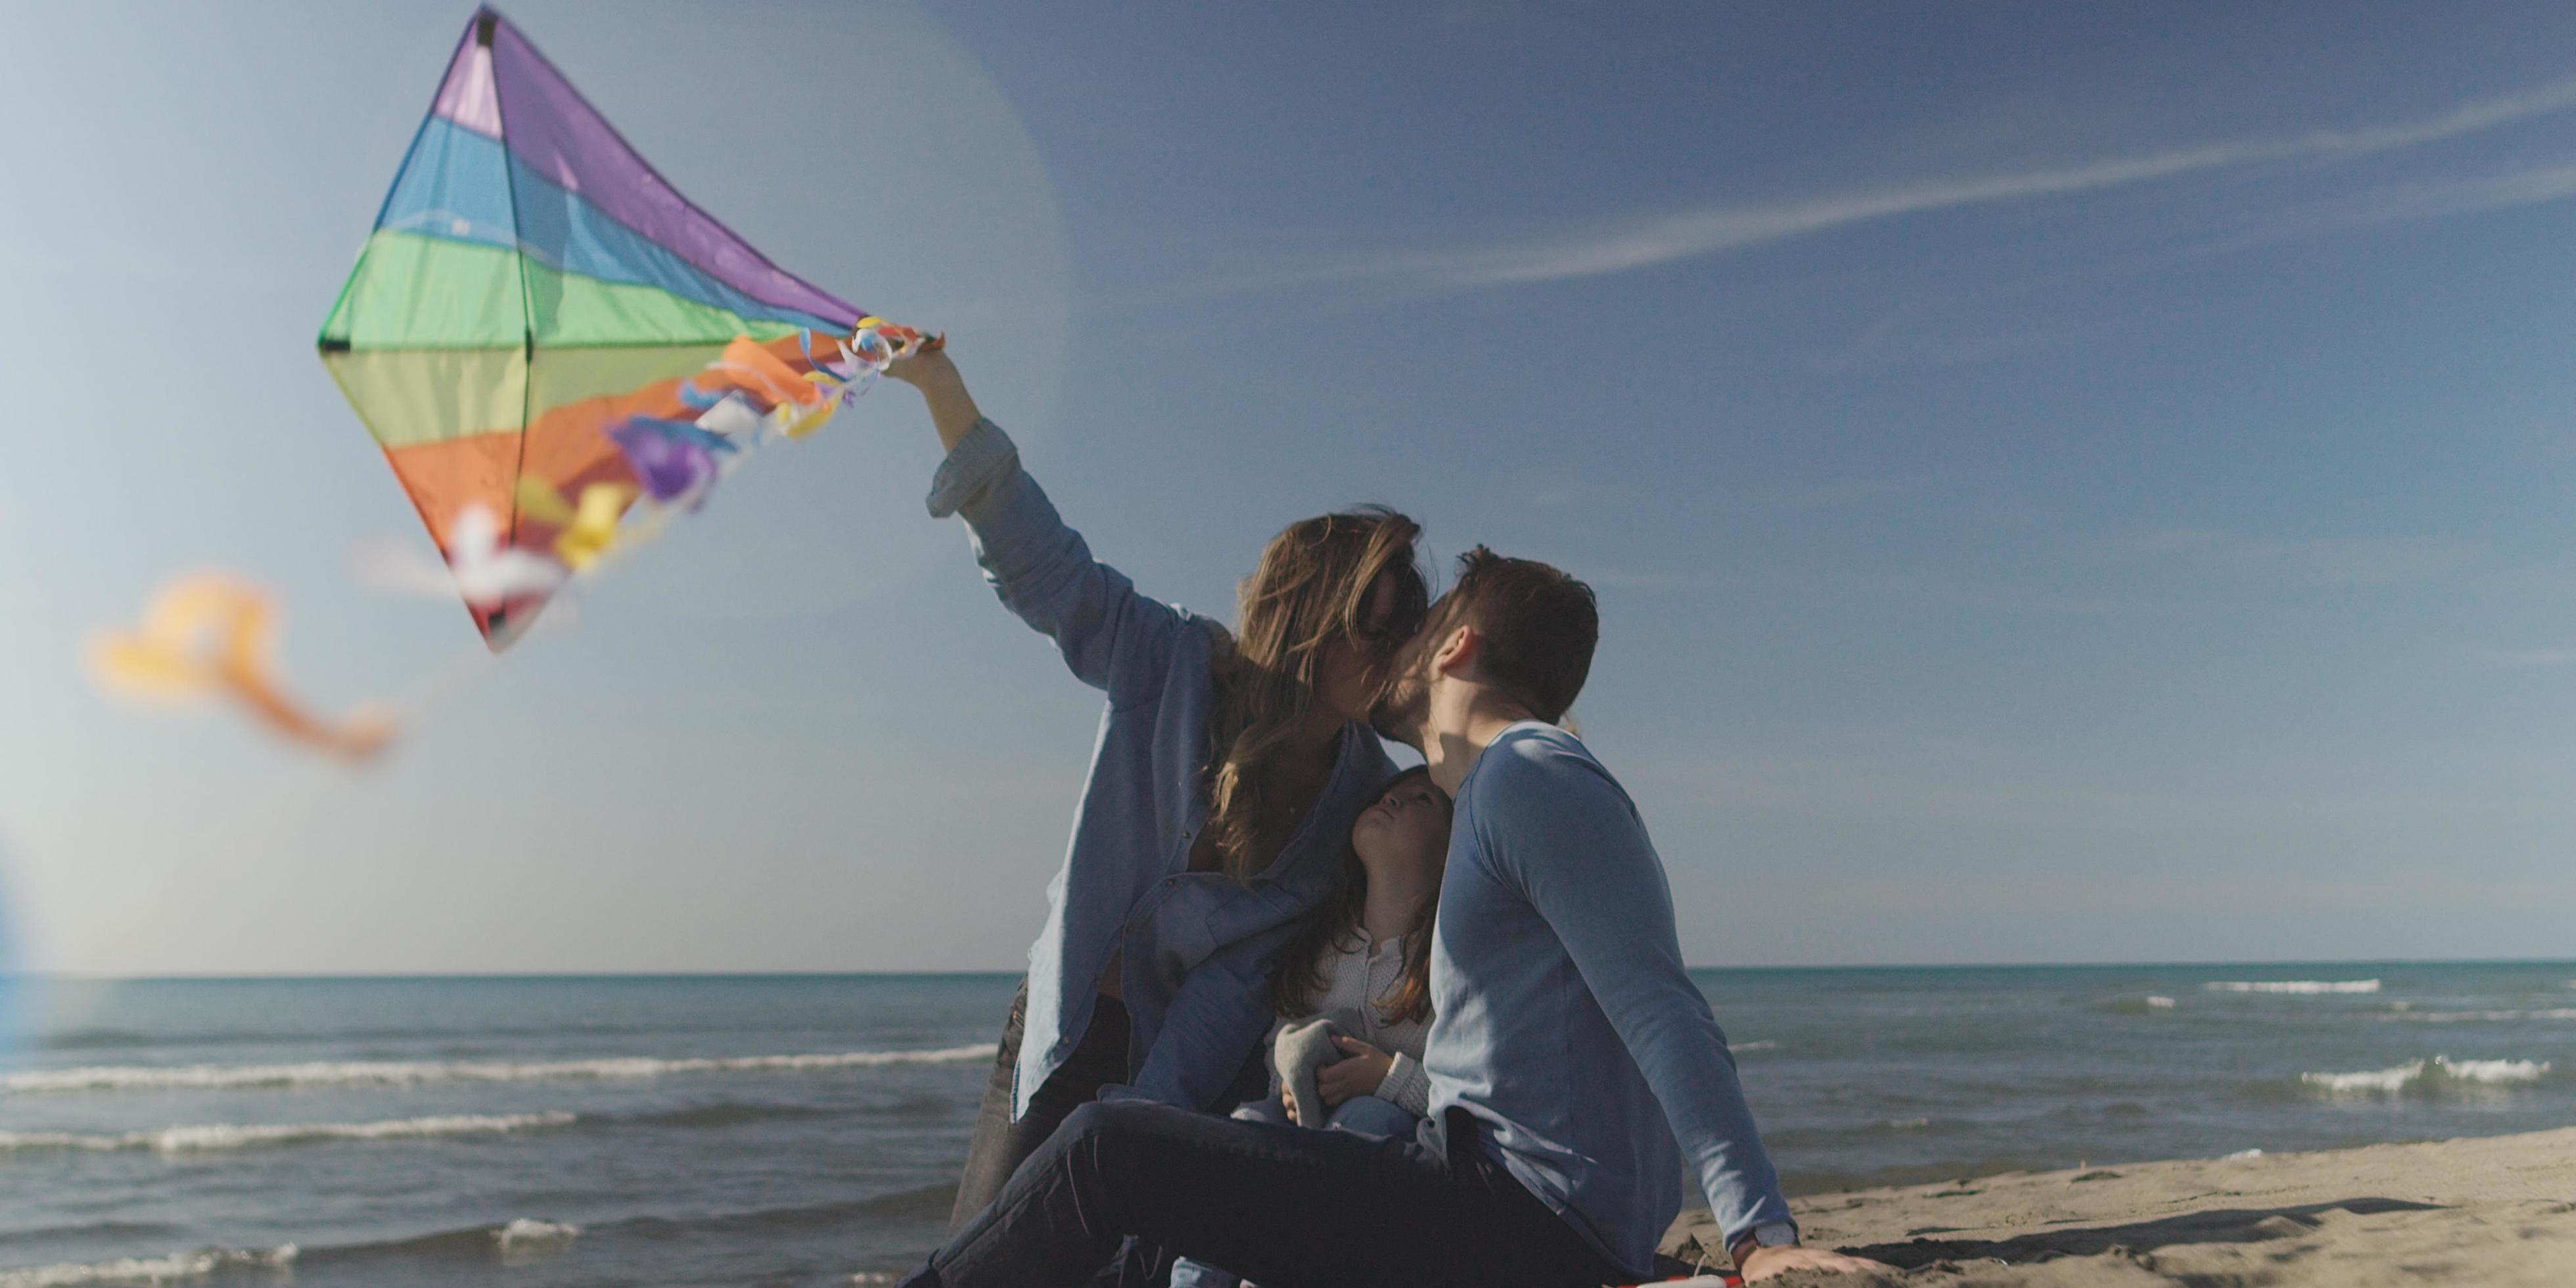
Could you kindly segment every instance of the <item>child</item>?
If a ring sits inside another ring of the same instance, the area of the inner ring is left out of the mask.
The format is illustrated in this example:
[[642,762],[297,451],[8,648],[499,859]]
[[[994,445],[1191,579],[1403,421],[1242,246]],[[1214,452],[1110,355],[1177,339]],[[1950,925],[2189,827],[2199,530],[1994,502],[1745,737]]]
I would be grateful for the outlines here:
[[[1429,985],[1430,930],[1449,841],[1451,801],[1420,767],[1397,774],[1353,823],[1340,891],[1316,911],[1284,952],[1272,987],[1280,1019],[1271,1036],[1278,1095],[1235,1110],[1236,1118],[1384,1136],[1409,1135],[1428,1106],[1429,1085],[1420,1059],[1431,1016]],[[1183,1259],[1172,1269],[1171,1288],[1231,1288],[1239,1281],[1214,1267]]]

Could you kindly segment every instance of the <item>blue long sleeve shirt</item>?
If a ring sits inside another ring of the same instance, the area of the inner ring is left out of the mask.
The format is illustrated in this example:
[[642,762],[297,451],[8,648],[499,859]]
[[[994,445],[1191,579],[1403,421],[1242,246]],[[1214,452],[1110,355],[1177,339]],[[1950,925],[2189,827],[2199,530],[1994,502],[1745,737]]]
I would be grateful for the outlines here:
[[1429,980],[1436,1012],[1423,1059],[1433,1088],[1425,1141],[1437,1144],[1444,1111],[1461,1106],[1481,1123],[1480,1144],[1608,1258],[1642,1277],[1649,1274],[1657,1242],[1680,1209],[1682,1167],[1687,1158],[1729,1240],[1762,1223],[1791,1219],[1711,1008],[1683,967],[1665,872],[1630,797],[1572,733],[1535,722],[1512,725],[1483,751],[1456,794],[1451,841],[1435,924]]
[[935,475],[928,503],[933,517],[963,516],[980,566],[1004,605],[1054,642],[1076,678],[1106,692],[1107,702],[1065,860],[1048,888],[1049,916],[1029,955],[1028,1000],[1011,1113],[1020,1118],[1035,1092],[1075,1049],[1092,1016],[1099,981],[1114,955],[1121,961],[1120,991],[1130,1019],[1129,1086],[1104,1094],[1143,1097],[1191,1109],[1207,1109],[1228,1085],[1271,1026],[1268,975],[1297,918],[1333,892],[1350,827],[1394,768],[1375,735],[1357,723],[1344,727],[1331,773],[1317,802],[1269,866],[1247,881],[1187,870],[1190,845],[1207,823],[1202,771],[1209,758],[1209,720],[1216,697],[1209,667],[1216,624],[1138,593],[1127,577],[1097,560],[1021,466],[1015,447],[986,419],[959,440]]

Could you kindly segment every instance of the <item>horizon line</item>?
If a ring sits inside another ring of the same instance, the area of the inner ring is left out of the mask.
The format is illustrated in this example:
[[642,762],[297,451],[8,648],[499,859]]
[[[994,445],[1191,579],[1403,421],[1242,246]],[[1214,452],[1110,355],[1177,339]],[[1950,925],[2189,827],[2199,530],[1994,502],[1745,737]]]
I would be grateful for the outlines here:
[[[225,982],[470,981],[652,979],[679,980],[1008,978],[1025,972],[1008,968],[935,970],[659,970],[287,972],[123,975],[92,972],[0,971],[0,981],[31,980],[80,983]],[[1686,964],[1686,971],[1943,971],[2037,969],[2191,969],[2225,967],[2273,969],[2297,966],[2350,967],[2383,966],[2576,966],[2576,957],[2378,957],[2372,958],[2190,959],[2186,960],[1945,962],[1941,963]]]

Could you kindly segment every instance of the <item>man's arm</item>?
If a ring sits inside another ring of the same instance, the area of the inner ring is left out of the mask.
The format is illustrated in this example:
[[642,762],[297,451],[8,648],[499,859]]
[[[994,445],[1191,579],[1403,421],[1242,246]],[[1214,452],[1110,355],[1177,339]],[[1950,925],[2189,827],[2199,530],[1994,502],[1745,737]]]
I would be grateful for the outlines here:
[[1512,876],[1560,940],[1656,1096],[1730,1244],[1762,1224],[1793,1223],[1717,1022],[1681,962],[1670,896],[1661,863],[1624,792],[1594,762],[1540,741],[1514,740],[1484,753],[1507,758],[1475,782],[1477,823],[1500,868]]

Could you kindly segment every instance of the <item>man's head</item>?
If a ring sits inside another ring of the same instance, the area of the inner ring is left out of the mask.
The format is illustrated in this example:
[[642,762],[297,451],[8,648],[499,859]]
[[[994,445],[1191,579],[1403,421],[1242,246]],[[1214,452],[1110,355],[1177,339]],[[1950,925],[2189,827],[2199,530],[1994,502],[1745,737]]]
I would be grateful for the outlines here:
[[1477,686],[1524,709],[1532,718],[1555,723],[1572,705],[1585,683],[1598,638],[1598,618],[1594,592],[1584,583],[1543,562],[1502,557],[1480,545],[1460,557],[1455,585],[1428,611],[1423,629],[1399,652],[1388,684],[1371,715],[1380,733],[1419,746],[1433,714],[1435,691],[1443,686]]

